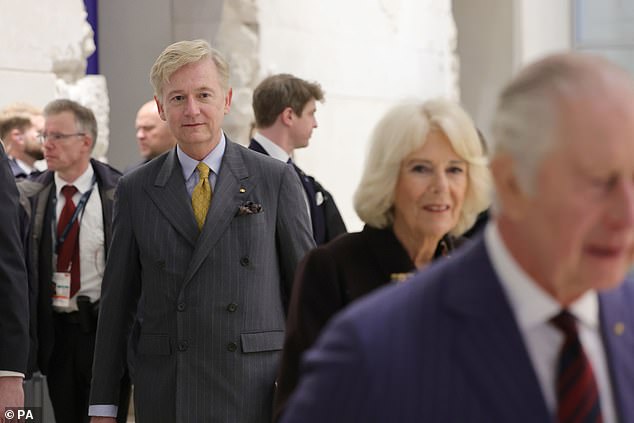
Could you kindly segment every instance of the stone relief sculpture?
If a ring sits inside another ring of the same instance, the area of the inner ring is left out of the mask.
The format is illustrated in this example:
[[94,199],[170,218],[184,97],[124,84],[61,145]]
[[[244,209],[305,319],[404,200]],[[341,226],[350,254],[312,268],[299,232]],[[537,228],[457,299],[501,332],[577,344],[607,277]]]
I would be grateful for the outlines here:
[[259,29],[257,17],[257,4],[250,0],[224,2],[223,16],[218,33],[218,38],[215,42],[217,48],[225,54],[231,66],[231,83],[233,87],[233,97],[231,113],[225,119],[223,128],[227,131],[232,140],[244,144],[248,144],[249,140],[250,125],[254,118],[251,104],[253,90],[259,81],[257,78],[259,70]]
[[93,157],[101,161],[107,162],[106,155],[109,144],[109,99],[107,93],[107,87],[105,77],[101,75],[87,75],[77,80],[73,83],[69,83],[62,79],[58,79],[56,83],[57,98],[67,98],[75,101],[91,109],[95,115],[98,127],[98,137],[92,153]]
[[90,25],[86,20],[86,11],[79,15],[84,20],[77,20],[74,25],[68,25],[66,31],[68,36],[65,43],[57,43],[53,45],[50,51],[52,66],[51,71],[56,75],[56,98],[68,98],[88,107],[94,112],[98,125],[98,137],[92,154],[94,158],[105,161],[109,143],[109,100],[105,76],[99,75],[86,75],[87,59],[96,49],[93,39],[93,31]]

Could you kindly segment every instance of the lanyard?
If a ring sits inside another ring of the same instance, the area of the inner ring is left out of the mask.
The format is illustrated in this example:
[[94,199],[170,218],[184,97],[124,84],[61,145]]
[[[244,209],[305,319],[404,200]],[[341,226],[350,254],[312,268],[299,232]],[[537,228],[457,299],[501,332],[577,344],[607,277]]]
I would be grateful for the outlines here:
[[[60,237],[55,236],[55,250],[56,254],[59,254],[59,248],[64,242],[69,233],[72,226],[78,218],[80,212],[81,213],[90,197],[91,194],[96,183],[96,176],[93,176],[90,189],[83,194],[82,195],[70,220],[67,224],[62,233]],[[52,213],[53,229],[53,234],[56,234],[56,221],[57,223],[56,213]],[[52,206],[54,211],[56,211],[57,195],[53,196],[53,202]]]

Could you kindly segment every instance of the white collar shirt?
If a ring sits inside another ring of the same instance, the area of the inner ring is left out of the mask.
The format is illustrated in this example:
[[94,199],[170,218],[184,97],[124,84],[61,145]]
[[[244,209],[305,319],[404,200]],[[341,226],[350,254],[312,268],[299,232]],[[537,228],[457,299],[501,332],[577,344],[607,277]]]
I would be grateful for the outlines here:
[[[56,172],[54,176],[57,200],[55,224],[52,238],[56,240],[57,223],[66,200],[60,190],[66,185],[74,185],[78,190],[72,198],[77,207],[82,195],[92,190],[88,201],[78,217],[80,224],[79,234],[80,258],[80,290],[71,298],[69,307],[54,307],[57,312],[71,312],[77,310],[76,297],[83,295],[88,296],[93,303],[100,299],[101,284],[105,267],[105,242],[103,209],[98,185],[93,183],[94,171],[90,163],[85,172],[72,182],[64,181]],[[56,269],[57,257],[53,251],[53,268]]]
[[[556,416],[556,380],[558,355],[564,340],[563,334],[548,321],[561,311],[561,305],[551,296],[531,279],[515,260],[504,244],[496,224],[492,222],[486,226],[484,236],[485,244],[493,267],[500,281],[506,296],[509,301],[546,403],[552,415]],[[591,363],[599,391],[603,422],[616,422],[615,409],[606,356],[601,337],[598,296],[595,291],[589,291],[569,306],[568,310],[576,319],[581,343]]]
[[[252,137],[262,146],[269,156],[285,163],[291,158],[282,148],[266,137],[257,131]],[[301,189],[304,194],[304,198],[309,217],[312,218],[308,194],[305,189]]]
[[283,149],[271,140],[266,137],[257,131],[252,137],[262,146],[269,156],[286,163],[291,158],[289,154]]

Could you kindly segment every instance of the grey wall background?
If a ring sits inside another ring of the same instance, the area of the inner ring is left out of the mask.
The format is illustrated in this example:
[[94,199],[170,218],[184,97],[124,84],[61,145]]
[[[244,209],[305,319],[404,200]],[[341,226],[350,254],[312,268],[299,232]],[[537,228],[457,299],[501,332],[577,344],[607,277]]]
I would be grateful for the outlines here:
[[140,105],[152,98],[152,89],[149,79],[149,71],[156,58],[165,47],[172,42],[172,8],[170,0],[108,0],[99,2],[99,50],[100,71],[107,79],[110,102],[110,145],[108,154],[109,162],[115,167],[123,171],[127,167],[139,161],[140,157],[136,144],[134,124],[136,113]]
[[501,88],[513,74],[515,65],[514,48],[515,38],[513,29],[514,25],[514,8],[512,0],[453,0],[453,12],[458,34],[457,53],[460,61],[459,76],[461,95],[461,100],[466,110],[470,113],[476,124],[486,137],[489,135],[490,122],[496,102],[496,97]]

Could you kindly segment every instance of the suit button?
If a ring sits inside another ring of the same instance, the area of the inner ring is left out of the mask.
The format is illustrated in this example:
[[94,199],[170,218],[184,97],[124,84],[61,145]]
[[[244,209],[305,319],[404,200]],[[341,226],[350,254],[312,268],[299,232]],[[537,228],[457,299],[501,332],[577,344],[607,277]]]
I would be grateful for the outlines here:
[[178,350],[181,351],[186,351],[188,348],[188,341],[186,340],[180,340],[178,344]]
[[185,303],[181,302],[182,303],[178,303],[177,308],[178,311],[181,312],[185,310],[186,308],[186,307]]
[[245,267],[249,265],[249,258],[247,257],[242,257],[240,260],[240,264]]
[[232,342],[227,345],[227,350],[230,352],[235,352],[237,349],[237,344],[233,342]]
[[226,307],[227,311],[231,312],[235,312],[237,309],[237,304],[233,303],[231,303]]

